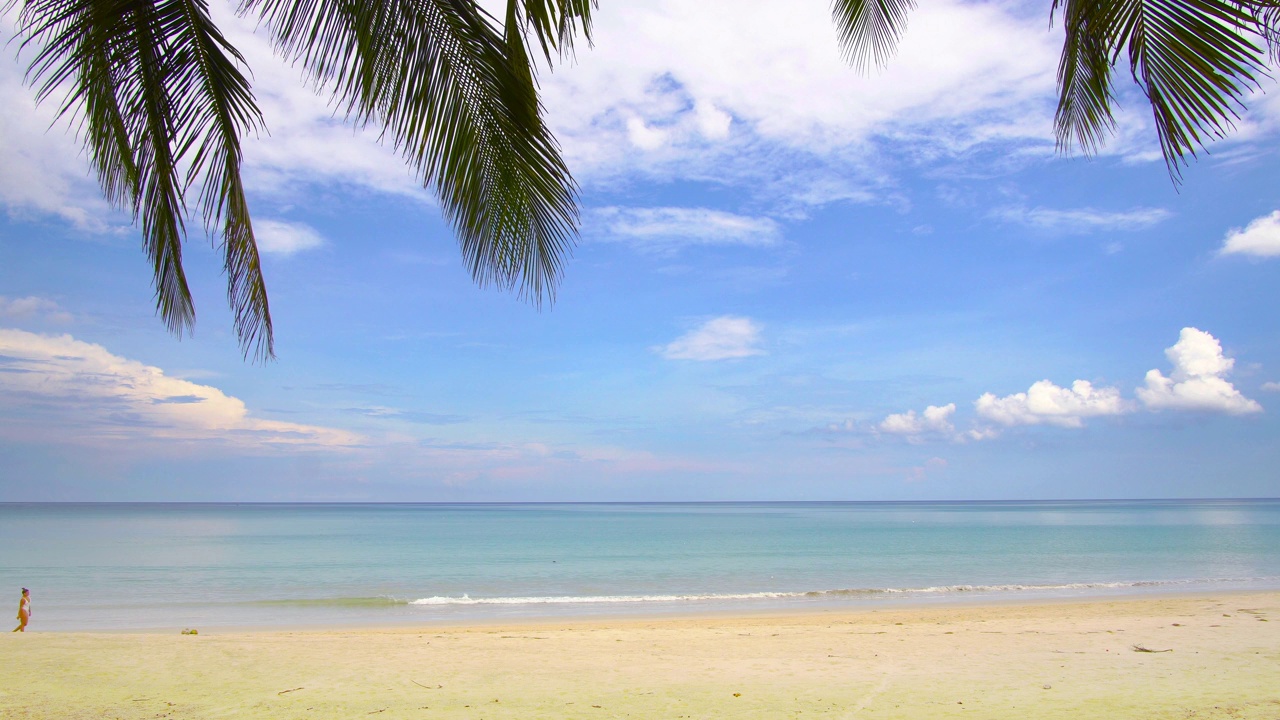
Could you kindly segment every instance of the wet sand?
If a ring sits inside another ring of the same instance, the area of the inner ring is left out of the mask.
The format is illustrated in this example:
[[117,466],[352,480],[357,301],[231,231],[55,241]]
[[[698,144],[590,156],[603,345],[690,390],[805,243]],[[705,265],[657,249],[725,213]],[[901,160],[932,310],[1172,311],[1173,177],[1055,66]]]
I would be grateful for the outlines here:
[[812,612],[786,615],[697,617],[676,619],[604,619],[464,627],[177,633],[47,633],[7,634],[0,639],[0,718],[80,719],[361,718],[790,718],[1280,718],[1280,592],[1176,597],[1157,596],[1075,602]]

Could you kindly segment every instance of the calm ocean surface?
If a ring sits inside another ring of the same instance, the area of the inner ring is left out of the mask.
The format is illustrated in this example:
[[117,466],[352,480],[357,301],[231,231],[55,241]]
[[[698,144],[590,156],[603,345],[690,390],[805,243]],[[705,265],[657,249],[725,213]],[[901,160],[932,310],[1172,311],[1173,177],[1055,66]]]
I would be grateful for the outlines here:
[[421,623],[607,614],[618,615],[880,606],[885,604],[1280,588],[1280,500],[916,503],[490,504],[485,505],[0,504],[0,600],[16,607],[20,586],[33,590],[32,630]]

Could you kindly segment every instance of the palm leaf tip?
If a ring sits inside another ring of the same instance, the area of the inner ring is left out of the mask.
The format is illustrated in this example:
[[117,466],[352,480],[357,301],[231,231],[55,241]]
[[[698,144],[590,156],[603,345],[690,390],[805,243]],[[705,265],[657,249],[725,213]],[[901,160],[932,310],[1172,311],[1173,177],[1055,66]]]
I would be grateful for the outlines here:
[[873,66],[884,67],[896,51],[899,42],[906,28],[909,14],[915,7],[915,0],[832,0],[832,16],[837,28],[839,44],[846,61],[862,72],[867,72]]
[[6,9],[18,6],[22,41],[39,47],[28,69],[28,82],[36,88],[39,101],[64,92],[59,114],[79,120],[80,136],[106,198],[116,206],[131,209],[152,267],[157,311],[169,329],[180,336],[194,329],[195,312],[182,261],[187,216],[194,210],[203,217],[206,229],[235,251],[226,253],[229,291],[242,350],[264,359],[272,355],[270,319],[240,175],[240,133],[261,126],[261,117],[243,72],[244,58],[224,38],[210,17],[206,0],[6,0]]
[[1115,121],[1111,109],[1115,100],[1112,90],[1112,65],[1111,49],[1107,43],[1106,18],[1091,12],[1098,7],[1095,3],[1055,0],[1050,18],[1055,16],[1059,8],[1063,8],[1064,42],[1058,69],[1059,102],[1055,117],[1055,132],[1058,151],[1065,153],[1078,146],[1085,154],[1094,154],[1115,130]]
[[576,36],[581,35],[590,45],[592,41],[593,12],[598,6],[597,0],[508,0],[506,16],[506,31],[509,38],[513,32],[523,35],[533,34],[549,66],[557,55],[561,60],[574,55]]
[[1075,144],[1093,153],[1109,133],[1114,133],[1112,71],[1121,56],[1128,56],[1131,75],[1148,100],[1167,168],[1175,184],[1180,181],[1180,168],[1210,141],[1228,134],[1244,109],[1245,95],[1260,88],[1259,79],[1270,74],[1262,59],[1264,46],[1275,54],[1277,3],[1242,0],[1054,0],[1052,14],[1062,13],[1066,36],[1059,72],[1060,100],[1055,126],[1060,150]]
[[246,9],[263,17],[280,51],[305,67],[316,83],[332,91],[355,123],[380,123],[388,139],[436,195],[458,239],[466,265],[477,283],[515,290],[538,303],[550,298],[577,227],[576,187],[543,117],[523,32],[541,27],[545,52],[565,44],[557,29],[586,27],[593,4],[584,0],[528,0],[507,7],[506,23],[500,23],[470,1],[428,0],[412,3],[369,2],[351,3],[341,0],[248,0]]

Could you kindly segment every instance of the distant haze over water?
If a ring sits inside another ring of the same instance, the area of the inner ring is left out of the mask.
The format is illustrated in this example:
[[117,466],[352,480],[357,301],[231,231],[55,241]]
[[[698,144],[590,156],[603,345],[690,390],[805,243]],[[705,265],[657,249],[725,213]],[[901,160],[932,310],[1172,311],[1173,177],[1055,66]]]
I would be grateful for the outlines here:
[[15,606],[20,586],[33,589],[33,631],[50,630],[459,622],[547,617],[873,607],[905,602],[1100,596],[1137,593],[1280,588],[1280,499],[910,503],[463,504],[0,504],[0,593],[10,593]]

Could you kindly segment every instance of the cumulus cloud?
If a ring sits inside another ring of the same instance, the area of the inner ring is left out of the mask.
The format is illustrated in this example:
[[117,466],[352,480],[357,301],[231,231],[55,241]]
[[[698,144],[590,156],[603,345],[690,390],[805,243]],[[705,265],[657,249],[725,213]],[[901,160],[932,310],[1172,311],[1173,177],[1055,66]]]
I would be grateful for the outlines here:
[[625,242],[638,249],[661,251],[673,251],[681,247],[695,245],[727,245],[768,246],[776,243],[781,232],[778,223],[767,217],[747,216],[706,208],[660,207],[644,208],[605,207],[591,212],[591,223],[597,227],[590,232],[601,240]]
[[1244,229],[1234,228],[1229,231],[1219,252],[1221,254],[1241,254],[1262,257],[1271,257],[1280,256],[1280,210],[1252,220]]
[[72,432],[64,435],[87,442],[111,439],[215,441],[244,448],[288,447],[341,449],[361,445],[363,438],[344,430],[254,418],[242,401],[216,388],[168,376],[161,369],[112,354],[102,346],[77,340],[68,335],[51,336],[10,329],[0,329],[0,432],[29,431],[31,424],[42,418]]
[[[956,405],[928,406],[920,415],[913,411],[889,415],[875,427],[849,422],[827,426],[829,432],[873,432],[904,436],[913,442],[928,438],[958,442],[990,440],[999,436],[1003,427],[1049,425],[1067,428],[1083,428],[1085,418],[1122,415],[1143,408],[1150,411],[1175,410],[1217,412],[1238,415],[1262,412],[1261,404],[1244,396],[1224,378],[1234,367],[1234,360],[1224,356],[1218,340],[1208,333],[1189,327],[1183,329],[1178,342],[1165,352],[1174,368],[1168,378],[1156,368],[1147,373],[1145,387],[1137,388],[1136,394],[1142,405],[1123,397],[1117,387],[1096,387],[1088,381],[1078,379],[1068,388],[1058,386],[1049,380],[1036,381],[1027,391],[1000,397],[988,391],[973,403],[979,421],[966,430],[959,430],[953,425]],[[1280,392],[1280,382],[1265,382],[1260,386],[1263,391]]]
[[951,421],[956,409],[955,403],[942,406],[929,406],[919,415],[913,410],[887,416],[877,427],[882,432],[892,434],[914,436],[928,433],[953,434],[955,429]]
[[706,361],[740,358],[763,354],[763,350],[759,348],[761,327],[748,317],[722,316],[708,321],[665,346],[657,349],[664,358]]
[[265,253],[284,256],[288,256],[323,245],[324,241],[320,234],[313,228],[303,223],[269,220],[258,220],[253,223],[259,250]]
[[35,296],[30,296],[19,298],[10,298],[0,295],[0,316],[15,319],[32,319],[36,318],[50,320],[56,322],[69,322],[72,318],[70,314],[62,309],[56,301]]
[[1153,410],[1182,410],[1216,412],[1238,415],[1261,412],[1263,407],[1259,403],[1242,395],[1226,378],[1234,366],[1234,359],[1225,356],[1218,340],[1210,334],[1193,327],[1182,328],[1178,342],[1164,351],[1174,369],[1167,378],[1159,369],[1152,369],[1146,374],[1145,387],[1137,387],[1136,394],[1147,408]]
[[1117,388],[1095,388],[1089,381],[1076,380],[1070,389],[1058,386],[1047,379],[1033,384],[1027,392],[998,397],[991,393],[985,393],[974,404],[979,417],[1007,426],[1048,424],[1072,428],[1082,427],[1084,417],[1119,415],[1128,411],[1129,407]]
[[995,216],[1007,221],[1025,225],[1038,229],[1058,232],[1085,233],[1103,230],[1140,230],[1160,223],[1172,216],[1169,211],[1158,208],[1137,208],[1126,211],[1104,211],[1091,208],[1068,209],[1032,208],[1013,207],[1001,209],[995,212]]

